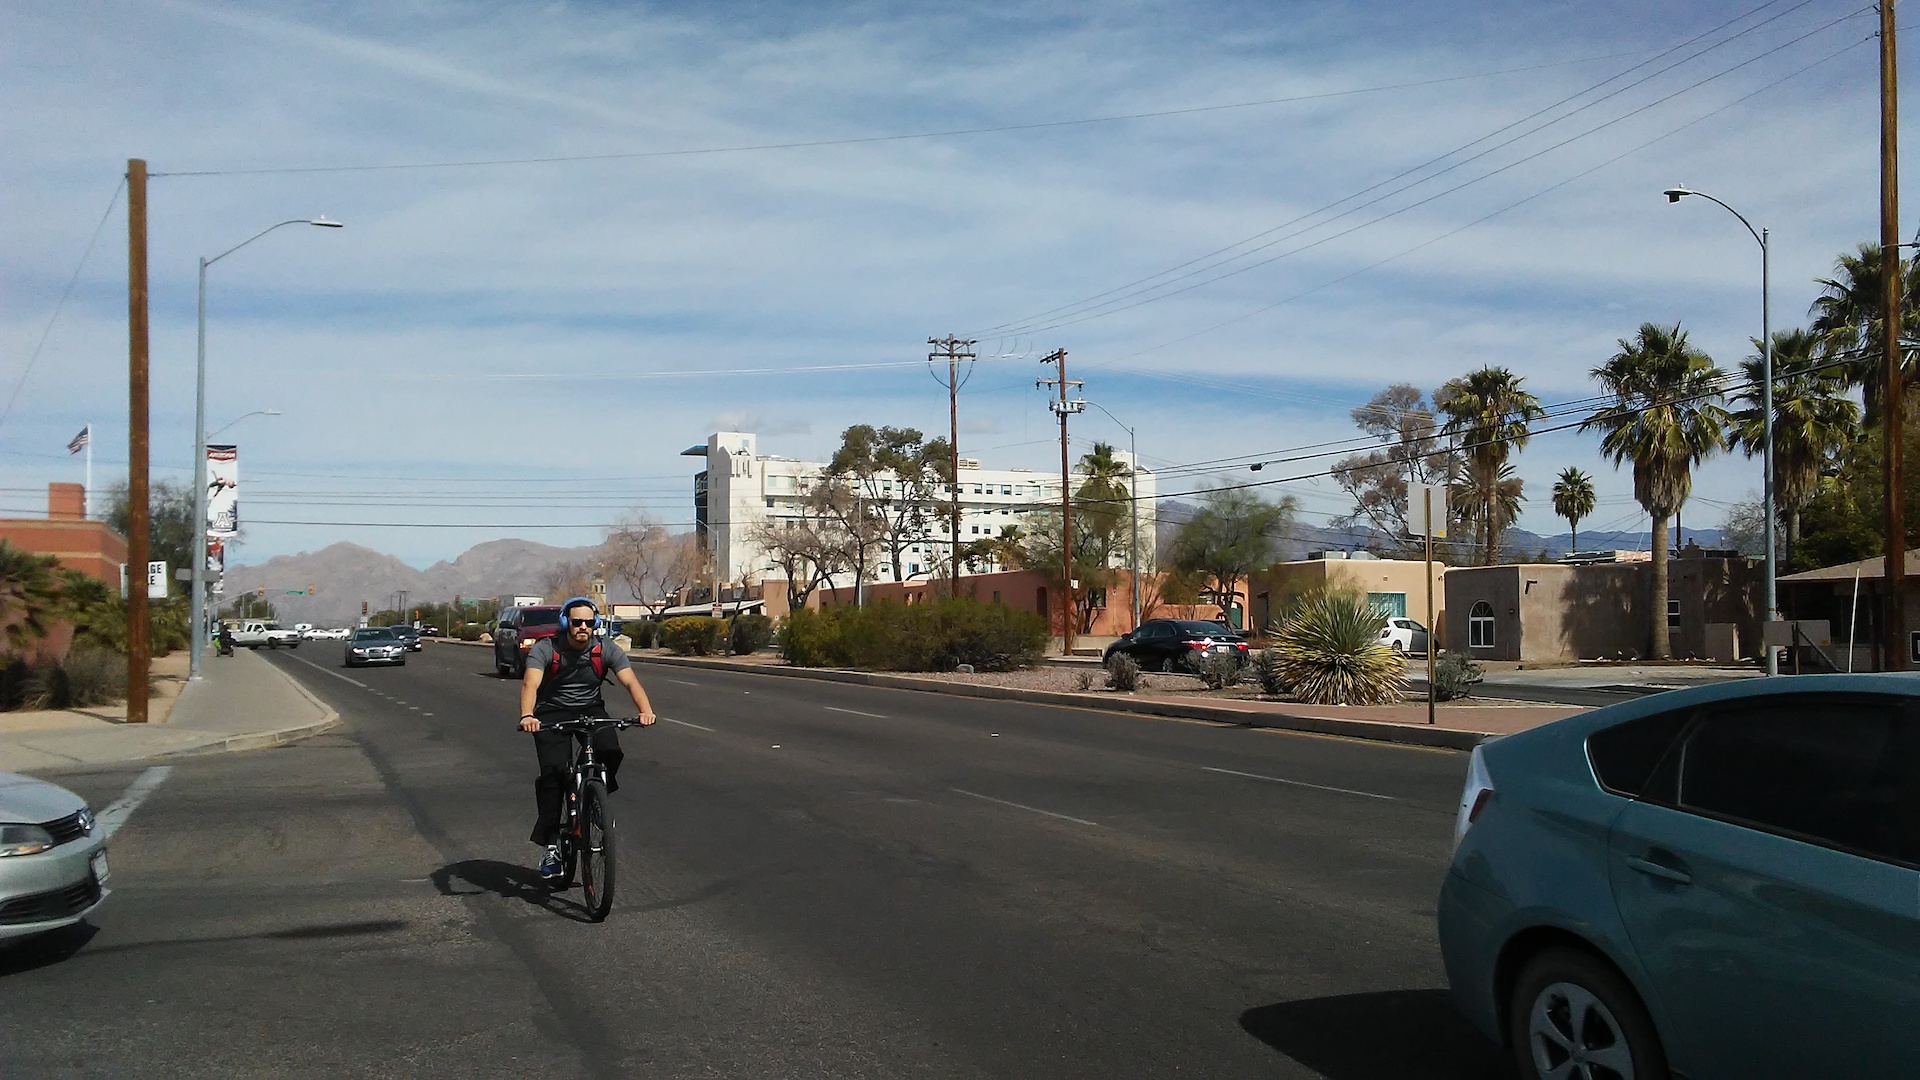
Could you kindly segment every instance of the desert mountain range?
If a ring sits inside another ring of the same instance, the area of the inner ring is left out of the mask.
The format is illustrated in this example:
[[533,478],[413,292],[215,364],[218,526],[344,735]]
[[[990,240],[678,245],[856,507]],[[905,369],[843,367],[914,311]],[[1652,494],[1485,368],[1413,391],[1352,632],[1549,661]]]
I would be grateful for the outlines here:
[[[263,587],[284,622],[310,622],[321,625],[352,625],[364,599],[375,612],[388,606],[391,593],[406,589],[410,601],[445,602],[456,595],[475,599],[512,593],[542,595],[544,575],[563,564],[582,561],[598,549],[591,547],[565,548],[512,538],[479,544],[453,559],[419,570],[387,554],[346,541],[316,551],[275,557],[257,565],[235,565],[228,569],[223,603],[243,592]],[[316,587],[314,596],[286,596],[285,590],[303,590],[310,584]]]

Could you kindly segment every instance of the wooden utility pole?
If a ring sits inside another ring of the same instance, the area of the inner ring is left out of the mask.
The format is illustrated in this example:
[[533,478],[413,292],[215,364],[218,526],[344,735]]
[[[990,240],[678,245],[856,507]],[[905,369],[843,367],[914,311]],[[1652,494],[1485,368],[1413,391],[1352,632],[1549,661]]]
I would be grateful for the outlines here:
[[1057,349],[1040,361],[1057,365],[1057,378],[1037,380],[1038,387],[1059,386],[1059,398],[1049,402],[1049,408],[1058,415],[1060,426],[1062,499],[1062,532],[1063,656],[1071,654],[1074,635],[1072,625],[1074,617],[1075,580],[1072,571],[1071,497],[1068,419],[1070,415],[1084,410],[1084,400],[1068,400],[1069,387],[1079,388],[1085,384],[1081,381],[1068,379],[1066,373],[1066,350]]
[[1902,468],[1904,402],[1902,386],[1901,311],[1901,267],[1897,191],[1897,79],[1894,0],[1880,0],[1881,139],[1881,235],[1883,292],[1883,424],[1885,507],[1885,671],[1905,670],[1910,666],[1906,626],[1904,499]]
[[129,159],[126,179],[128,189],[129,383],[128,568],[128,680],[127,723],[147,723],[150,653],[147,584],[150,553],[149,455],[149,308],[147,230],[147,166],[143,159]]
[[962,568],[960,530],[961,516],[957,414],[957,393],[959,386],[957,363],[962,359],[972,361],[976,355],[968,349],[976,344],[975,340],[959,339],[951,334],[945,339],[929,339],[928,343],[938,350],[928,356],[930,363],[939,359],[947,359],[949,367],[946,383],[948,387],[950,400],[951,502],[951,595],[958,599]]

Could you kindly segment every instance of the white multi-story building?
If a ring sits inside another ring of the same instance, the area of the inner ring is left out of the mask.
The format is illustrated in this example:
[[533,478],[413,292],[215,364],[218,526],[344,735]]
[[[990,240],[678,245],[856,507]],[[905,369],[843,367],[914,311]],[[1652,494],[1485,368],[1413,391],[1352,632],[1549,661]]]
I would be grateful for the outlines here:
[[[811,485],[824,473],[827,464],[759,454],[754,433],[718,432],[681,455],[704,458],[707,467],[694,478],[695,519],[699,533],[715,559],[715,572],[722,581],[738,583],[780,574],[765,551],[749,539],[758,523],[796,517]],[[1022,469],[988,470],[964,456],[959,462],[960,544],[998,536],[1006,525],[1020,525],[1024,532],[1036,507],[1057,507],[1061,497],[1059,476]],[[935,488],[939,503],[925,534],[903,556],[901,580],[923,579],[945,562],[951,549],[949,500],[953,493],[943,483]],[[1137,468],[1134,476],[1142,571],[1152,569],[1155,481],[1152,472]],[[895,580],[890,562],[883,559],[869,580],[882,582]],[[877,494],[882,499],[895,493],[896,481],[882,477]],[[1116,450],[1115,458],[1133,467],[1131,454]],[[1077,488],[1085,473],[1075,472],[1071,482]]]

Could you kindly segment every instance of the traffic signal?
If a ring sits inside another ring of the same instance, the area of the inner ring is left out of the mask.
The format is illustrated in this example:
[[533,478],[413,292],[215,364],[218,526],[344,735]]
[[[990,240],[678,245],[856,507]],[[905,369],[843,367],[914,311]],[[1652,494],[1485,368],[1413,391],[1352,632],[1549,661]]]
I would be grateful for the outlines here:
[[368,615],[368,602],[363,599],[362,606],[362,615],[363,617]]
[[316,591],[316,586],[310,583],[306,591],[309,596],[315,595]]
[[256,598],[264,598],[266,591],[264,587],[258,587],[256,590]]

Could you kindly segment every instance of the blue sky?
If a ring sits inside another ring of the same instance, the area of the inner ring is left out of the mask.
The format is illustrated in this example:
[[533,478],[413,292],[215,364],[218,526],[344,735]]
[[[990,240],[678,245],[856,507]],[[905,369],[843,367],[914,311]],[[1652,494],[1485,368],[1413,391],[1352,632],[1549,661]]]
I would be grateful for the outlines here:
[[[90,2],[0,7],[0,209],[0,390],[19,395],[0,425],[0,512],[41,510],[47,480],[80,478],[64,442],[93,421],[101,485],[125,460],[125,223],[117,205],[31,371],[28,362],[130,156],[165,174],[151,185],[155,475],[179,478],[191,463],[194,263],[281,219],[327,214],[346,230],[283,229],[213,268],[209,298],[210,425],[269,408],[238,425],[250,562],[350,538],[422,565],[500,535],[579,545],[625,511],[688,521],[692,462],[676,454],[718,426],[759,430],[763,453],[824,456],[848,423],[946,427],[945,394],[923,369],[929,336],[978,336],[983,357],[962,399],[963,451],[991,466],[1048,469],[1058,460],[1037,357],[1063,347],[1087,394],[1139,429],[1141,454],[1162,467],[1354,436],[1347,412],[1391,380],[1431,387],[1484,363],[1512,367],[1549,404],[1592,394],[1588,372],[1643,320],[1679,321],[1726,367],[1759,331],[1757,248],[1736,220],[1699,199],[1669,207],[1658,192],[1677,181],[1714,193],[1772,230],[1775,326],[1799,321],[1837,253],[1877,234],[1877,79],[1871,10],[1832,0],[1721,4],[1583,3],[746,5]],[[1567,464],[1596,474],[1602,507],[1585,528],[1644,528],[1626,477],[1599,460],[1592,436],[1543,434],[1515,460],[1530,495],[1522,526],[1557,533],[1546,490]],[[1079,322],[1037,318],[1290,223],[1244,272]],[[1706,527],[1759,486],[1757,464],[1733,455],[1704,466],[1686,524]],[[990,133],[697,154],[669,154],[1194,110]],[[620,154],[660,156],[473,167],[258,173],[250,171]],[[1289,483],[1312,521],[1345,508],[1330,483]],[[1075,434],[1124,442],[1124,432],[1090,412]],[[1166,480],[1166,492],[1248,472]],[[407,522],[404,528],[267,522]]]

